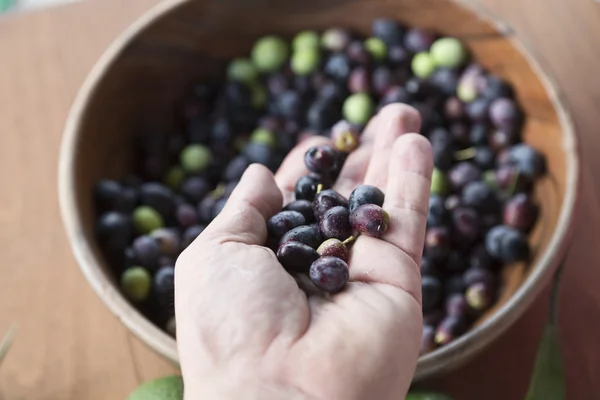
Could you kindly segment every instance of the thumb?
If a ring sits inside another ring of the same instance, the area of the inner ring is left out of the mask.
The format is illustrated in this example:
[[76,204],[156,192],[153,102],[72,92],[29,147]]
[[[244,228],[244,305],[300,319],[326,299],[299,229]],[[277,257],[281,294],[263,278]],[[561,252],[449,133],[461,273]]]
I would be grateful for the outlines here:
[[282,194],[274,179],[273,173],[265,167],[259,164],[252,164],[247,168],[240,181],[230,196],[224,208],[204,231],[204,237],[220,243],[233,242],[248,244],[264,245],[267,238],[267,220],[281,209],[283,202]]

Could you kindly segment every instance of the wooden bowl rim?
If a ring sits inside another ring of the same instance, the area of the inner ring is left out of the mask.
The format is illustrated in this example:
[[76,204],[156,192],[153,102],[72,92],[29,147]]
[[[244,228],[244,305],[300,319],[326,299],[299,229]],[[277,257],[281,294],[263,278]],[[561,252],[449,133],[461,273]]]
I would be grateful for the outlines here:
[[[120,34],[105,51],[93,67],[79,90],[68,115],[61,145],[59,163],[59,202],[64,226],[73,252],[82,272],[92,287],[109,309],[127,328],[152,349],[173,362],[178,363],[178,354],[176,341],[144,317],[120,292],[102,270],[101,261],[95,257],[92,248],[83,235],[84,229],[77,213],[76,185],[74,164],[79,140],[79,132],[90,103],[103,79],[105,73],[123,52],[127,45],[159,19],[193,0],[164,0],[147,11]],[[567,160],[566,190],[557,225],[548,244],[537,263],[532,266],[532,271],[509,300],[479,326],[475,327],[455,341],[419,358],[414,378],[415,381],[458,366],[474,356],[504,332],[524,313],[544,287],[553,272],[562,261],[570,245],[580,193],[581,168],[580,163],[580,144],[576,136],[573,121],[563,94],[552,75],[541,64],[541,57],[520,38],[513,36],[510,41],[520,52],[540,79],[558,115],[563,138],[562,149]],[[445,0],[456,4],[493,26],[501,34],[510,30],[505,22],[496,17],[484,7],[467,0]]]

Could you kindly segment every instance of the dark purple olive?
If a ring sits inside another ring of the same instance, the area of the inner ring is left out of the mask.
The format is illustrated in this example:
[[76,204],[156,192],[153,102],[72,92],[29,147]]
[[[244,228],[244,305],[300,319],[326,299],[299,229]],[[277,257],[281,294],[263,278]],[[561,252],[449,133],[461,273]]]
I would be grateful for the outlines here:
[[433,310],[426,313],[423,313],[423,324],[426,325],[430,325],[434,326],[438,325],[440,321],[444,318],[445,315],[444,311],[440,308],[438,308]]
[[362,41],[352,41],[346,49],[346,54],[351,63],[355,65],[367,65],[371,62],[371,58],[370,54],[364,45]]
[[417,52],[428,51],[431,46],[436,38],[435,34],[432,32],[424,29],[418,28],[410,28],[406,33],[404,37],[404,46],[409,50],[416,53]]
[[166,266],[159,269],[154,276],[152,292],[159,305],[163,308],[172,308],[174,303],[174,266]]
[[349,199],[349,209],[351,212],[360,206],[366,204],[373,204],[377,205],[381,207],[385,199],[384,193],[378,188],[374,186],[370,185],[360,185],[351,192]]
[[302,225],[292,229],[283,235],[279,243],[285,243],[289,241],[294,241],[306,244],[316,250],[322,242],[322,238],[319,227],[316,223],[311,225]]
[[488,137],[489,137],[490,128],[486,124],[476,123],[471,126],[469,137],[470,144],[477,146],[483,145],[487,145],[489,141]]
[[198,216],[196,208],[190,204],[184,203],[177,207],[176,212],[176,218],[179,225],[183,228],[187,228],[198,223]]
[[463,189],[461,198],[463,205],[472,207],[481,212],[487,213],[496,211],[499,205],[496,195],[489,185],[482,181],[475,181],[467,184]]
[[532,202],[530,197],[523,193],[519,193],[507,202],[504,209],[503,218],[503,223],[508,226],[515,228],[526,233],[532,228],[537,218],[539,210],[537,206]]
[[350,215],[350,222],[353,229],[362,234],[374,237],[380,237],[383,233],[387,231],[390,222],[390,218],[387,212],[379,206],[374,204],[367,204],[357,207]]
[[448,316],[438,325],[435,336],[435,341],[437,345],[445,345],[456,339],[466,331],[467,326],[463,317],[455,316]]
[[481,170],[477,166],[470,162],[464,161],[457,164],[449,171],[448,175],[448,179],[452,187],[456,191],[460,191],[468,184],[475,181],[479,180],[481,175]]
[[204,225],[195,225],[186,229],[183,234],[182,237],[181,245],[183,249],[187,248],[204,230],[207,227]]
[[150,235],[156,242],[158,244],[160,251],[161,255],[171,256],[175,256],[179,254],[180,248],[180,237],[178,233],[177,229],[171,228],[159,228],[151,232]]
[[498,263],[494,259],[487,251],[484,244],[480,244],[471,251],[469,262],[470,268],[494,270],[498,267]]
[[519,140],[518,133],[516,130],[503,130],[499,129],[494,131],[493,131],[489,138],[488,142],[490,147],[497,152],[499,152],[505,149],[514,144]]
[[199,220],[205,223],[211,222],[213,218],[215,205],[218,199],[209,195],[208,195],[199,203],[198,208],[198,214]]
[[246,156],[240,154],[234,158],[228,163],[226,168],[223,174],[223,178],[227,181],[239,181],[246,169],[250,163]]
[[467,103],[465,110],[467,116],[472,122],[477,123],[484,123],[487,121],[489,112],[490,105],[490,101],[483,98],[479,98]]
[[449,254],[447,258],[445,267],[447,272],[454,273],[461,273],[467,269],[469,265],[469,263],[467,259],[463,253],[457,249],[452,249]]
[[529,256],[529,247],[526,236],[522,232],[510,227],[501,225],[493,228],[488,232],[485,241],[486,249],[490,255],[506,263],[508,263],[527,260]]
[[526,144],[521,143],[510,148],[507,155],[507,163],[515,166],[518,168],[519,172],[530,178],[535,179],[541,177],[545,172],[546,168],[544,156],[538,151]]
[[151,270],[156,266],[161,253],[160,248],[158,243],[155,239],[150,236],[143,235],[136,238],[133,242],[132,246],[135,256],[136,260],[144,267]]
[[384,66],[379,66],[373,70],[372,75],[372,88],[375,93],[379,96],[384,96],[391,88],[400,83],[399,76],[393,72],[388,67]]
[[380,18],[375,20],[374,20],[371,26],[371,30],[374,36],[380,39],[388,45],[397,45],[402,43],[404,36],[405,32],[405,28],[396,21],[392,19],[386,18]]
[[388,60],[392,66],[406,66],[410,60],[410,52],[402,45],[392,45],[388,47]]
[[451,236],[448,227],[444,226],[439,226],[435,227],[431,227],[427,230],[425,238],[425,254],[433,261],[445,259],[450,251],[451,245]]
[[315,249],[303,243],[294,241],[288,241],[280,245],[277,251],[277,257],[279,261],[286,270],[301,273],[308,273],[311,265],[315,261],[319,258],[319,254],[315,250]]
[[382,108],[387,105],[395,103],[404,103],[406,104],[410,102],[411,96],[404,87],[400,86],[392,86],[384,93],[381,99],[379,104],[380,108]]
[[453,120],[458,120],[462,119],[465,115],[465,105],[461,100],[456,97],[449,97],[446,101],[444,105],[444,115],[446,119]]
[[110,211],[101,215],[96,222],[96,236],[100,244],[107,252],[114,253],[122,252],[130,243],[133,231],[133,229],[130,217],[122,213]]
[[322,237],[327,239],[334,238],[342,241],[345,240],[352,235],[352,227],[350,224],[349,218],[350,214],[347,208],[340,206],[329,209],[319,220],[319,227],[321,231]]
[[362,66],[358,66],[352,70],[348,79],[348,89],[350,93],[367,93],[371,91],[371,76],[369,72],[366,68]]
[[429,79],[431,83],[438,91],[442,93],[446,96],[451,96],[456,94],[456,92],[458,81],[458,74],[454,70],[447,68],[438,68],[432,75]]
[[333,78],[339,81],[346,82],[350,74],[352,68],[351,63],[349,57],[344,54],[336,53],[331,55],[327,61],[326,61],[324,69],[326,73]]
[[462,273],[454,274],[450,275],[444,279],[444,295],[447,297],[457,293],[463,294],[466,288],[464,282],[463,278]]
[[302,214],[296,211],[281,211],[273,216],[268,220],[267,225],[268,231],[270,235],[276,238],[280,238],[286,233],[292,229],[305,224],[306,220]]
[[422,336],[420,352],[419,354],[422,355],[426,354],[434,350],[437,346],[435,342],[435,330],[434,326],[430,325],[424,325],[422,331]]
[[481,224],[480,217],[474,209],[466,207],[457,207],[452,213],[453,225],[456,233],[459,233],[459,240],[471,241],[477,238],[481,233]]
[[454,293],[446,299],[445,305],[446,315],[451,316],[459,317],[463,317],[467,315],[469,310],[469,306],[466,300],[464,295],[461,293]]
[[461,201],[459,196],[454,194],[453,195],[449,195],[445,200],[444,205],[446,209],[450,212],[451,212],[457,208],[461,205]]
[[[444,203],[444,199],[438,195],[432,194],[430,196],[428,212],[427,223],[427,227],[432,227],[445,225],[449,219],[449,215]],[[352,202],[351,205],[352,208]]]
[[428,312],[432,310],[438,306],[442,298],[443,292],[443,287],[440,281],[437,277],[426,275],[422,277],[422,308],[424,313]]
[[140,199],[142,204],[151,207],[164,217],[168,217],[172,212],[174,205],[174,196],[172,191],[167,187],[161,184],[153,182],[143,184],[140,188]]
[[298,212],[303,215],[304,219],[305,219],[305,223],[311,223],[315,221],[315,219],[311,201],[305,200],[296,200],[287,204],[283,209],[283,211],[294,211]]
[[319,219],[330,209],[334,207],[339,206],[348,207],[348,201],[339,193],[332,189],[327,189],[318,193],[315,197],[313,201],[313,208],[316,218]]
[[489,110],[489,118],[493,125],[499,129],[508,130],[513,130],[518,127],[519,123],[520,123],[521,113],[515,101],[509,98],[497,98],[490,103]]
[[181,193],[188,201],[196,203],[199,202],[206,196],[210,189],[210,186],[206,179],[202,177],[193,176],[187,179],[182,183],[181,188]]
[[486,285],[493,286],[495,283],[495,277],[491,271],[487,269],[475,268],[471,267],[465,271],[463,275],[463,279],[467,288],[477,283],[485,283]]
[[338,159],[337,151],[332,146],[317,146],[311,148],[306,151],[304,159],[306,165],[309,170],[316,173],[327,176],[337,167]]
[[316,287],[329,293],[337,293],[345,286],[349,278],[349,269],[347,264],[342,260],[336,257],[321,257],[313,262],[310,268],[309,277]]

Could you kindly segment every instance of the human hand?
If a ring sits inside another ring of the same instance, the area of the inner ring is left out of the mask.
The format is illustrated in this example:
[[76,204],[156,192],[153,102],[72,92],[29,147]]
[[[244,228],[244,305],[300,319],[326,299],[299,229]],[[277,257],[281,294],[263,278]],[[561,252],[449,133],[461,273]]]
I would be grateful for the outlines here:
[[175,295],[178,346],[186,399],[214,398],[225,399],[402,399],[408,390],[419,354],[422,324],[420,266],[433,165],[431,146],[423,136],[407,133],[420,131],[420,118],[417,111],[405,105],[391,105],[384,108],[365,129],[360,147],[349,156],[334,188],[346,197],[359,184],[370,184],[381,188],[386,194],[384,208],[390,215],[389,228],[380,239],[361,235],[351,247],[350,280],[343,291],[328,298],[306,295],[280,264],[272,251],[264,246],[267,237],[266,220],[282,208],[283,199],[290,200],[296,180],[306,173],[303,160],[307,148],[328,142],[324,137],[312,138],[301,143],[289,154],[275,177],[265,167],[254,165],[249,167],[221,213],[179,257],[176,268]]

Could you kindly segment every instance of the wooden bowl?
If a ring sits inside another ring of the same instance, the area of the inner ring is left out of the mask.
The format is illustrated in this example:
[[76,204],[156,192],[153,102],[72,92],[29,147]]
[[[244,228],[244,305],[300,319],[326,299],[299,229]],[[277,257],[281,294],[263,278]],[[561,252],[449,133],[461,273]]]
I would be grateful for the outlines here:
[[442,0],[305,0],[300,2],[253,0],[208,1],[168,0],[153,9],[132,25],[106,52],[93,69],[80,91],[67,122],[60,158],[60,198],[64,222],[74,253],[87,279],[112,312],[136,335],[154,350],[176,363],[178,359],[175,340],[147,320],[119,292],[116,282],[97,245],[93,234],[94,216],[91,192],[97,180],[108,177],[120,177],[129,167],[133,135],[141,131],[171,128],[170,108],[188,83],[199,77],[220,76],[228,59],[248,53],[255,39],[263,34],[276,33],[289,37],[301,29],[322,29],[336,24],[367,32],[373,19],[382,16],[394,17],[410,26],[426,27],[464,40],[476,58],[489,70],[505,78],[516,87],[518,99],[527,112],[524,140],[546,154],[549,172],[537,185],[536,196],[541,205],[541,216],[530,239],[535,256],[529,265],[516,264],[506,268],[500,301],[466,334],[450,344],[419,359],[415,380],[455,368],[470,359],[500,335],[520,317],[548,282],[568,247],[578,192],[579,172],[577,142],[572,124],[558,89],[533,53],[520,42],[506,25],[488,16],[481,10]]

